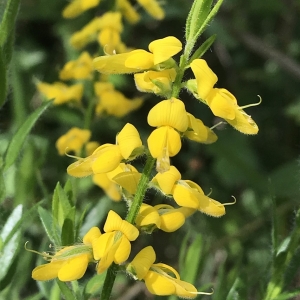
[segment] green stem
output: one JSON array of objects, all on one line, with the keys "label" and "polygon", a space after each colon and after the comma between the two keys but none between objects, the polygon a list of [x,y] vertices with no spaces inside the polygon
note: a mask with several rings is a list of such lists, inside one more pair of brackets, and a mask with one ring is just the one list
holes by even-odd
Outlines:
[{"label": "green stem", "polygon": [[[137,191],[135,195],[134,199],[127,216],[126,219],[129,223],[134,224],[137,215],[144,198],[148,185],[150,179],[150,175],[156,160],[149,155],[146,162],[141,178],[138,184]],[[118,265],[113,263],[108,269],[104,283],[102,292],[100,300],[109,300],[113,286],[116,276],[118,269]]]},{"label": "green stem", "polygon": [[184,53],[181,55],[177,75],[173,85],[172,96],[173,97],[177,98],[179,95],[181,88],[181,84],[184,74],[185,70],[189,63],[189,58],[191,54],[193,48],[196,41],[190,41],[192,42],[188,42],[185,46]]},{"label": "green stem", "polygon": [[114,263],[108,268],[104,283],[100,299],[103,300],[108,300],[110,297],[114,283],[118,269],[118,265],[117,265]]},{"label": "green stem", "polygon": [[129,223],[134,224],[137,215],[140,209],[141,204],[142,204],[147,187],[150,179],[150,175],[154,165],[155,161],[156,160],[149,155],[146,162],[141,178],[138,184],[137,191],[135,195],[134,199],[127,216],[126,219]]}]

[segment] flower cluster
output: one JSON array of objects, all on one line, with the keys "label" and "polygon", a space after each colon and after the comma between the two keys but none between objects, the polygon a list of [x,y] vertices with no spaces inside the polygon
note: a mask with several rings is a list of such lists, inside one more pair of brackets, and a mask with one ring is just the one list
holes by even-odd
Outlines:
[{"label": "flower cluster", "polygon": [[[183,50],[182,42],[175,37],[169,36],[152,41],[148,46],[148,51],[141,49],[130,50],[122,43],[123,17],[132,24],[137,22],[141,17],[129,0],[115,0],[115,9],[95,18],[70,37],[70,44],[76,49],[83,49],[87,44],[97,41],[103,51],[102,55],[93,59],[88,52],[84,52],[75,60],[69,61],[61,70],[59,76],[60,80],[85,80],[68,87],[64,83],[47,84],[38,82],[37,87],[47,98],[55,98],[54,104],[62,104],[73,100],[89,116],[99,117],[105,114],[121,117],[140,107],[145,99],[141,97],[127,98],[109,81],[109,76],[116,74],[133,74],[135,85],[140,92],[152,93],[163,98],[150,109],[147,118],[148,125],[154,130],[145,138],[133,124],[127,123],[116,136],[115,144],[90,142],[91,133],[89,129],[73,128],[57,140],[56,146],[60,155],[74,151],[76,156],[67,155],[77,160],[67,167],[68,175],[78,178],[91,176],[94,183],[103,189],[107,196],[114,201],[125,200],[128,208],[126,219],[122,219],[116,212],[110,210],[103,228],[104,234],[96,227],[91,228],[84,237],[82,243],[65,247],[52,254],[43,255],[51,262],[33,269],[32,277],[37,280],[49,280],[57,277],[62,281],[78,280],[83,276],[89,264],[96,264],[97,273],[101,274],[110,267],[124,265],[123,269],[135,280],[143,280],[150,293],[157,295],[175,295],[185,298],[195,298],[199,292],[192,284],[181,280],[177,271],[163,263],[155,263],[156,257],[154,249],[150,246],[141,250],[131,262],[127,262],[131,252],[131,243],[139,238],[140,231],[150,234],[155,230],[160,230],[170,233],[176,231],[184,225],[187,218],[197,212],[201,212],[209,216],[218,217],[225,215],[225,204],[209,197],[196,182],[182,178],[180,171],[172,164],[171,159],[180,153],[183,139],[204,144],[210,144],[218,141],[215,132],[195,116],[186,110],[184,99],[180,99],[179,92],[184,87],[196,98],[209,107],[214,115],[223,119],[239,131],[246,134],[257,134],[258,127],[251,117],[244,112],[244,107],[238,106],[236,98],[226,89],[215,88],[218,78],[202,58],[194,58],[186,47],[178,64],[175,56]],[[63,11],[64,18],[74,18],[83,12],[97,6],[101,0],[74,0]],[[136,0],[155,19],[163,19],[164,12],[156,0]],[[153,206],[143,202],[147,189],[154,189],[170,202]],[[147,161],[142,173],[133,165],[136,158],[147,155]],[[183,83],[183,76],[186,69],[191,69],[193,77]],[[80,101],[84,94],[92,104],[87,110]],[[156,174],[151,177],[155,165]],[[102,74],[93,74],[94,69]]]}]

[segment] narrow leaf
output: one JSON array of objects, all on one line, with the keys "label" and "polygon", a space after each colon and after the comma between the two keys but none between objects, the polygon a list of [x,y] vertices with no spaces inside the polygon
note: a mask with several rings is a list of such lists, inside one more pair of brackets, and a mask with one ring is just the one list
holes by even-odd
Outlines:
[{"label": "narrow leaf", "polygon": [[56,281],[60,289],[60,290],[64,297],[64,299],[69,300],[76,300],[76,298],[72,291],[65,282],[59,281],[61,280],[56,279]]},{"label": "narrow leaf", "polygon": [[99,294],[101,290],[105,280],[106,272],[103,272],[105,273],[95,275],[90,279],[85,287],[84,292],[84,297],[85,299],[89,299],[94,295]]},{"label": "narrow leaf", "polygon": [[38,119],[43,113],[51,104],[53,102],[49,101],[47,102],[46,102],[40,107],[31,114],[14,135],[11,141],[8,146],[7,150],[5,154],[4,163],[4,171],[5,171],[14,163],[20,152],[24,143],[24,142],[30,131]]},{"label": "narrow leaf", "polygon": [[[0,260],[0,280],[2,280],[6,275],[16,255],[19,248],[19,244],[21,233],[21,227],[19,226],[19,222],[22,216],[22,209],[23,209],[22,205],[18,205],[14,210],[9,217],[2,230],[0,235],[0,239],[4,242],[4,246],[1,251]],[[12,231],[14,234],[11,236]]]},{"label": "narrow leaf", "polygon": [[72,207],[72,208],[66,216],[62,227],[62,232],[61,237],[62,245],[65,246],[74,244],[75,240],[74,239],[75,215],[75,207]]},{"label": "narrow leaf", "polygon": [[190,63],[191,62],[195,59],[201,58],[204,55],[214,42],[216,38],[216,34],[214,34],[206,40],[205,41],[194,53],[190,59]]},{"label": "narrow leaf", "polygon": [[4,60],[3,54],[1,48],[0,50],[0,108],[5,103],[7,90],[7,72]]},{"label": "narrow leaf", "polygon": [[3,198],[4,200],[5,192],[5,186],[3,174],[1,168],[0,171],[0,204],[2,201]]},{"label": "narrow leaf", "polygon": [[195,0],[188,15],[186,23],[186,41],[195,40],[197,39],[196,34],[199,28],[202,26],[208,15],[212,4],[212,0]]},{"label": "narrow leaf", "polygon": [[206,27],[209,23],[214,17],[217,13],[223,2],[223,0],[218,0],[218,1],[210,12],[209,14],[195,35],[196,40],[201,34],[202,34]]},{"label": "narrow leaf", "polygon": [[38,213],[43,226],[47,235],[51,241],[52,242],[56,245],[60,245],[60,240],[58,234],[57,236],[57,232],[53,231],[53,225],[52,227],[53,221],[53,219],[51,214],[45,209],[41,207],[38,208]]},{"label": "narrow leaf", "polygon": [[2,20],[1,19],[0,30],[0,48],[3,48],[4,45],[8,39],[11,34],[11,33],[14,28],[15,21],[17,14],[19,6],[20,0],[8,0],[5,9]]}]

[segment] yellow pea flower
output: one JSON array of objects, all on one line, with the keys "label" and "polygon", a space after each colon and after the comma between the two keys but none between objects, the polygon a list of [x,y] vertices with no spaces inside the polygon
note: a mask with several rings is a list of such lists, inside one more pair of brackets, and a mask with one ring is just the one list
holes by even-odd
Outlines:
[{"label": "yellow pea flower", "polygon": [[44,256],[51,261],[47,264],[36,267],[32,272],[32,277],[33,279],[42,281],[46,280],[50,280],[58,277],[59,280],[64,281],[70,281],[80,279],[84,274],[87,268],[89,262],[93,262],[93,257],[92,244],[94,240],[101,236],[100,230],[96,227],[92,227],[84,237],[82,244],[77,244],[73,246],[64,247],[54,255],[45,254],[44,252],[40,254]]},{"label": "yellow pea flower", "polygon": [[[258,134],[258,127],[251,117],[244,112],[243,107],[238,107],[236,98],[230,92],[225,89],[213,89],[209,95],[208,95],[206,100],[208,105],[214,114],[215,115],[220,117],[224,119],[237,130],[245,134]],[[248,107],[252,105],[247,105],[244,107]]]},{"label": "yellow pea flower", "polygon": [[134,50],[130,52],[125,53],[106,56],[101,56],[94,59],[93,64],[95,69],[102,73],[109,74],[119,74],[134,73],[139,72],[150,69],[155,66],[167,60],[182,50],[182,45],[180,41],[174,37],[170,36],[165,38],[153,41],[149,45],[149,49],[151,53],[147,51],[140,49]]},{"label": "yellow pea flower", "polygon": [[112,210],[108,214],[107,219],[105,223],[104,228],[105,233],[98,238],[93,240],[92,246],[95,260],[99,260],[97,267],[97,271],[99,274],[103,272],[114,262],[117,264],[121,264],[128,259],[131,249],[130,241],[134,241],[138,237],[139,233],[138,229],[127,221],[121,219],[121,217]]},{"label": "yellow pea flower", "polygon": [[126,19],[129,23],[133,24],[137,23],[140,19],[140,15],[138,13],[128,0],[117,0],[116,4],[117,8],[121,11],[122,14]]},{"label": "yellow pea flower", "polygon": [[144,101],[142,97],[138,97],[131,99],[126,98],[121,92],[114,90],[110,90],[108,89],[100,93],[97,93],[98,98],[98,102],[96,106],[96,115],[100,115],[103,113],[107,113],[108,115],[112,115],[120,118],[137,109],[142,105]]},{"label": "yellow pea flower", "polygon": [[222,217],[225,213],[225,206],[219,202],[208,197],[204,193],[200,186],[194,182],[189,180],[179,180],[174,186],[172,193],[174,199],[177,204],[181,206],[199,210],[199,211],[211,216],[216,217]]},{"label": "yellow pea flower", "polygon": [[194,59],[190,65],[196,79],[197,85],[198,94],[201,99],[206,99],[207,96],[211,91],[214,86],[218,80],[218,78],[215,73],[211,70],[206,61],[202,59]]},{"label": "yellow pea flower", "polygon": [[143,203],[142,204],[136,219],[136,225],[143,231],[151,234],[155,229],[159,229],[166,232],[173,232],[180,228],[185,222],[185,219],[196,211],[195,209],[179,208],[175,208],[170,205],[163,204],[157,205],[153,207],[147,204]]},{"label": "yellow pea flower", "polygon": [[160,229],[165,232],[173,232],[180,228],[185,222],[186,217],[184,211],[181,210],[181,208],[174,208],[173,206],[164,204],[162,204],[154,206],[154,209],[157,210],[161,220]]},{"label": "yellow pea flower", "polygon": [[125,163],[120,163],[118,167],[111,172],[105,173],[97,174],[93,176],[93,182],[97,185],[102,188],[109,198],[110,197],[113,201],[120,201],[122,198],[122,192],[121,188],[125,189],[129,194],[133,195],[136,191],[137,185],[141,176],[141,175],[133,166],[124,164]]},{"label": "yellow pea flower", "polygon": [[76,162],[71,164],[67,169],[67,173],[72,176],[77,177],[81,177],[88,176],[94,174],[107,173],[117,168],[122,160],[129,160],[133,159],[138,155],[140,155],[143,151],[142,146],[142,142],[140,138],[139,134],[135,127],[131,124],[127,123],[120,132],[117,136],[117,145],[110,144],[106,144],[102,145],[95,150],[91,155],[85,158],[76,158],[79,160]]},{"label": "yellow pea flower", "polygon": [[162,263],[154,264],[156,257],[154,250],[150,245],[140,251],[134,258],[130,264],[126,267],[126,271],[134,278],[140,280],[144,280],[144,281],[149,292],[155,295],[176,295],[183,298],[195,298],[198,293],[196,288],[191,284],[187,282],[180,280],[180,276],[176,270],[170,266]]},{"label": "yellow pea flower", "polygon": [[181,150],[181,138],[179,132],[185,132],[188,127],[188,119],[184,104],[181,100],[172,97],[171,99],[162,101],[156,105],[149,111],[148,118],[148,123],[150,126],[159,127],[151,133],[147,141],[149,150],[152,156],[157,159],[157,170],[162,173],[170,169],[169,157],[175,156]]},{"label": "yellow pea flower", "polygon": [[218,139],[217,138],[216,134],[209,128],[203,124],[203,122],[199,119],[195,118],[192,114],[188,113],[187,114],[189,121],[188,130],[184,132],[183,136],[191,140],[202,143],[209,144],[214,142]]},{"label": "yellow pea flower", "polygon": [[62,13],[62,14],[64,18],[74,18],[80,15],[81,14],[85,11],[97,6],[100,2],[100,0],[73,0],[71,3],[66,6]]},{"label": "yellow pea flower", "polygon": [[119,202],[117,201],[121,201],[122,197],[122,196],[119,185],[114,182],[110,179],[106,173],[102,173],[100,174],[95,174],[93,177],[93,182],[98,186],[103,189],[107,196],[114,201]]},{"label": "yellow pea flower", "polygon": [[134,78],[136,86],[139,91],[146,92],[152,92],[152,93],[165,95],[171,91],[172,84],[174,81],[176,76],[176,72],[174,68],[170,69],[168,69],[161,71],[148,71],[141,73],[134,74]]},{"label": "yellow pea flower", "polygon": [[95,18],[86,25],[80,30],[72,34],[69,43],[70,41],[71,46],[76,49],[79,50],[86,46],[89,43],[96,40],[97,38],[97,34],[99,30],[99,22],[101,22],[100,18],[98,17],[99,18]]},{"label": "yellow pea flower", "polygon": [[154,18],[160,20],[164,18],[165,14],[163,10],[156,0],[137,0],[137,1],[146,11],[146,12]]},{"label": "yellow pea flower", "polygon": [[91,74],[93,70],[92,63],[92,58],[89,54],[88,52],[84,52],[79,56],[78,60],[70,61],[64,65],[63,69],[61,70],[59,74],[59,78],[62,80],[79,79],[89,79],[91,78]]},{"label": "yellow pea flower", "polygon": [[163,173],[157,173],[151,182],[158,186],[161,191],[166,195],[172,195],[173,188],[175,184],[175,183],[181,179],[181,175],[177,168],[173,166],[170,166],[170,169],[167,171]]},{"label": "yellow pea flower", "polygon": [[83,85],[81,84],[77,84],[70,86],[68,86],[60,82],[58,82],[51,84],[40,82],[37,83],[37,88],[39,92],[49,99],[54,99],[53,105],[59,105],[73,101],[79,103],[80,103],[83,93]]},{"label": "yellow pea flower", "polygon": [[158,228],[159,229],[161,224],[161,220],[160,216],[158,212],[153,206],[143,203],[142,204],[138,214],[135,222],[137,227],[144,232],[151,234],[154,230]]},{"label": "yellow pea flower", "polygon": [[75,127],[73,127],[65,134],[59,138],[56,142],[56,147],[59,153],[59,155],[63,155],[67,152],[74,151],[78,155],[80,151],[85,143],[87,143],[91,136],[91,134],[90,130],[86,130]]},{"label": "yellow pea flower", "polygon": [[[197,84],[197,93],[196,97],[199,97],[203,102],[209,106],[214,115],[224,119],[231,125],[236,129],[241,132],[247,134],[257,134],[258,130],[257,124],[253,121],[251,117],[244,112],[243,109],[252,105],[247,105],[243,107],[238,106],[236,98],[228,91],[224,89],[213,88],[216,83],[218,79],[215,73],[210,69],[205,60],[201,59],[195,59],[190,65],[195,76]],[[195,91],[191,90],[194,94],[195,96]]]},{"label": "yellow pea flower", "polygon": [[135,195],[136,193],[137,187],[141,177],[141,173],[138,172],[137,169],[132,166],[132,165],[121,163],[118,168],[108,174],[112,181],[116,183],[120,186],[122,187],[124,193],[124,190],[131,195]]}]

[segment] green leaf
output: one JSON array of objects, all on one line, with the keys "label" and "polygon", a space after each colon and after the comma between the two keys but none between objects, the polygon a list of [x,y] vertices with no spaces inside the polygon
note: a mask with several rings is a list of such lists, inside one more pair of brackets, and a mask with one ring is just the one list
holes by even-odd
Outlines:
[{"label": "green leaf", "polygon": [[75,240],[75,229],[74,231],[75,223],[75,207],[72,207],[68,214],[66,215],[62,228],[62,232],[61,237],[62,245],[65,246],[74,244]]},{"label": "green leaf", "polygon": [[211,46],[214,42],[216,38],[216,34],[214,34],[205,41],[194,53],[190,59],[190,63],[191,62],[195,59],[201,58]]},{"label": "green leaf", "polygon": [[74,206],[75,205],[73,189],[72,185],[71,180],[68,179],[64,186],[64,190],[65,194],[66,194],[71,206]]},{"label": "green leaf", "polygon": [[188,282],[193,283],[195,282],[201,258],[202,252],[202,239],[201,235],[197,235],[187,250],[185,254],[185,258],[184,267],[181,271],[180,269],[182,276],[181,274],[182,279]]},{"label": "green leaf", "polygon": [[186,23],[186,41],[193,40],[197,39],[196,34],[199,29],[203,24],[207,17],[211,8],[212,2],[212,0],[195,0],[188,15]]},{"label": "green leaf", "polygon": [[38,119],[43,113],[52,103],[52,101],[49,101],[45,103],[31,114],[21,126],[18,130],[14,135],[8,146],[4,159],[4,171],[5,171],[14,163],[20,152],[26,138],[32,128]]},{"label": "green leaf", "polygon": [[[12,264],[15,257],[18,251],[19,247],[19,243],[21,235],[21,227],[19,221],[21,220],[23,207],[19,204],[13,211],[6,222],[0,234],[0,237],[4,244],[3,248],[1,249],[0,262],[0,280],[2,280],[5,276],[9,270],[11,264]],[[12,234],[13,231],[13,236]]]},{"label": "green leaf", "polygon": [[51,213],[50,213],[45,209],[41,207],[38,207],[38,213],[43,226],[47,235],[52,242],[56,245],[60,245],[60,240],[59,236],[56,231],[53,230],[53,225],[52,227],[53,221],[53,219]]},{"label": "green leaf", "polygon": [[1,21],[0,28],[0,46],[2,49],[4,45],[11,35],[12,31],[14,28],[15,21],[19,6],[20,0],[8,0],[6,3],[6,7]]},{"label": "green leaf", "polygon": [[65,219],[71,209],[72,209],[71,202],[69,199],[67,194],[62,187],[59,182],[58,182],[55,188],[52,201],[52,214],[55,221],[59,228],[62,228]]},{"label": "green leaf", "polygon": [[1,168],[0,171],[0,204],[2,201],[3,198],[4,200],[5,192],[5,186],[3,174]]},{"label": "green leaf", "polygon": [[89,280],[84,289],[84,299],[89,299],[94,295],[99,294],[104,283],[105,278],[106,276],[106,272],[103,272],[105,273],[95,275]]},{"label": "green leaf", "polygon": [[1,48],[0,49],[0,107],[5,103],[7,90],[7,73],[6,66],[4,60],[3,54]]},{"label": "green leaf", "polygon": [[76,300],[76,298],[72,291],[65,282],[59,281],[61,280],[56,279],[56,281],[60,289],[60,290],[64,297],[64,299],[69,300]]},{"label": "green leaf", "polygon": [[276,300],[283,300],[292,299],[296,299],[295,297],[299,295],[300,295],[300,288],[298,288],[295,290],[290,292],[284,293],[283,293],[275,298],[273,299]]}]

